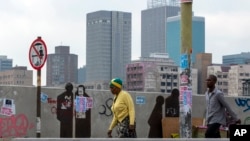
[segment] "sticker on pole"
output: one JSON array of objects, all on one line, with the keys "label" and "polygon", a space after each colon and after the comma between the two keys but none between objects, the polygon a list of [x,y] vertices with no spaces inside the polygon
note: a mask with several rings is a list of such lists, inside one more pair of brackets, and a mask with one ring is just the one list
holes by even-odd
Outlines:
[{"label": "sticker on pole", "polygon": [[37,39],[33,41],[30,47],[29,52],[29,60],[31,65],[34,69],[39,70],[42,68],[46,61],[47,57],[47,48],[45,42],[40,38],[42,37],[38,37]]}]

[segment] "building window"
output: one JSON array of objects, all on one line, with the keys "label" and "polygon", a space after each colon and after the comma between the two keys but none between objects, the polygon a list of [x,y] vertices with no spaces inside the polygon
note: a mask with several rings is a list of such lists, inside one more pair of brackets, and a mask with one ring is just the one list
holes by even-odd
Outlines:
[{"label": "building window", "polygon": [[177,85],[177,83],[173,83],[173,86],[176,87]]},{"label": "building window", "polygon": [[165,79],[166,77],[166,75],[164,73],[162,76],[162,79]]},{"label": "building window", "polygon": [[228,82],[223,82],[223,86],[228,86]]},{"label": "building window", "polygon": [[161,86],[165,86],[165,82],[161,82]]},{"label": "building window", "polygon": [[171,90],[169,89],[168,88],[167,93],[171,93]]},{"label": "building window", "polygon": [[171,86],[171,82],[167,82],[167,86]]}]

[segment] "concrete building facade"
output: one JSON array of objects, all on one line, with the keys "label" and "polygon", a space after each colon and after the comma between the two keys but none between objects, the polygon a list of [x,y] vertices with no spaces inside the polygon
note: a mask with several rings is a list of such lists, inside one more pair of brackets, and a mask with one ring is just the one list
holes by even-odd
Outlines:
[{"label": "concrete building facade", "polygon": [[48,54],[47,63],[46,62],[47,67],[46,74],[46,85],[49,86],[58,86],[63,85],[68,82],[77,83],[78,81],[78,56],[74,54],[70,54],[70,47],[68,46],[56,46],[55,49],[55,53],[51,54]]},{"label": "concrete building facade", "polygon": [[196,56],[196,62],[194,64],[194,68],[196,68],[198,72],[198,78],[197,93],[200,94],[205,94],[205,93],[207,89],[206,81],[207,77],[207,67],[211,65],[212,63],[212,54],[210,53],[198,53]]},{"label": "concrete building facade", "polygon": [[141,11],[141,57],[149,57],[151,53],[167,53],[166,50],[166,19],[169,17],[173,16],[177,16],[179,11],[180,11],[180,6],[177,4],[171,3],[167,3],[166,0],[149,0],[147,9]]},{"label": "concrete building facade", "polygon": [[250,75],[249,71],[250,69],[250,65],[248,64],[245,64],[241,65],[233,65],[229,66],[221,65],[214,65],[208,66],[208,75],[211,74],[213,74],[217,76],[217,86],[225,95],[236,96],[250,96],[250,84],[249,79],[250,81]]},{"label": "concrete building facade", "polygon": [[250,80],[250,64],[240,64],[238,65],[232,65],[230,68],[228,75],[228,94],[231,96],[250,96],[249,90],[250,91],[249,83],[245,83],[246,87],[244,87],[244,82]]},{"label": "concrete building facade", "polygon": [[219,89],[226,95],[228,95],[228,74],[230,67],[231,66],[225,66],[218,64],[212,64],[212,65],[207,67],[208,71],[207,69],[207,76],[210,76],[208,75],[213,74],[217,76],[217,84],[216,84],[218,88]]},{"label": "concrete building facade", "polygon": [[8,70],[0,71],[0,85],[15,85],[28,86],[32,86],[33,84],[33,71],[31,70],[27,70],[27,67],[23,66],[18,66],[14,67]]},{"label": "concrete building facade", "polygon": [[97,12],[87,13],[87,25],[86,30],[87,28],[86,51],[86,81],[89,83],[104,81],[108,82],[114,77],[119,77],[125,81],[125,72],[126,64],[131,62],[131,30],[132,28],[131,13],[126,12],[114,11],[95,11]]},{"label": "concrete building facade", "polygon": [[[174,63],[172,59],[170,59],[166,53],[154,53],[149,57],[142,57],[138,60],[136,60],[127,65],[126,71],[127,71],[126,85],[126,89],[130,91],[134,91],[155,92],[159,92],[169,94],[171,94],[171,91],[175,88],[179,89],[180,79],[179,81],[179,76],[181,72],[179,67]],[[192,77],[192,85],[193,93],[197,93],[197,69],[192,69],[191,73]]]},{"label": "concrete building facade", "polygon": [[179,74],[178,67],[174,63],[167,55],[166,53],[164,54],[154,54],[153,53],[151,57],[142,57],[138,60],[134,61],[127,65],[126,69],[127,73],[127,77],[126,80],[127,82],[126,89],[130,91],[135,91],[154,92],[160,92],[170,94],[172,90],[172,89],[180,87],[179,86],[179,77],[178,72]]}]

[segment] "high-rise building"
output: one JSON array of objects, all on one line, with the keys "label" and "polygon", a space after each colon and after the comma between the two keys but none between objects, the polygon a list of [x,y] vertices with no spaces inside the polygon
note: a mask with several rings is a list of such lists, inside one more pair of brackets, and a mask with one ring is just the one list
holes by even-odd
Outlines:
[{"label": "high-rise building", "polygon": [[210,53],[198,53],[196,56],[196,61],[194,65],[194,68],[196,68],[198,72],[198,81],[197,90],[198,94],[205,94],[205,93],[207,89],[206,81],[207,77],[207,67],[211,65],[212,63],[212,54]]},{"label": "high-rise building", "polygon": [[169,2],[166,0],[148,0],[148,4],[147,9],[141,11],[141,57],[149,57],[151,53],[166,53],[166,22],[167,18],[173,16],[177,16],[179,11],[180,11],[180,6],[177,4],[173,2]]},{"label": "high-rise building", "polygon": [[77,83],[78,81],[78,56],[74,54],[70,54],[70,47],[68,46],[56,46],[55,49],[55,53],[53,54],[48,54],[47,62],[46,83],[47,86],[64,86],[65,83],[69,82],[73,83]]},{"label": "high-rise building", "polygon": [[240,54],[226,55],[222,56],[222,61],[224,65],[240,64],[247,64],[250,60],[250,52],[243,52]]},{"label": "high-rise building", "polygon": [[131,21],[131,13],[126,12],[114,11],[95,11],[97,12],[87,13],[87,20],[86,51],[86,82],[90,83],[95,82],[108,82],[114,77],[119,77],[125,81],[125,72],[126,64],[131,63]]},{"label": "high-rise building", "polygon": [[[166,40],[167,40],[166,50],[171,58],[173,59],[178,66],[180,66],[181,54],[181,34],[180,36],[181,30],[181,17],[179,14],[178,16],[170,17],[167,19],[167,23],[166,25],[167,29],[166,32],[167,36]],[[203,17],[193,16],[192,19],[192,49],[191,60],[192,64],[195,63],[196,59],[196,55],[199,53],[205,53],[205,18]]]},{"label": "high-rise building", "polygon": [[8,59],[7,56],[1,55],[0,56],[0,71],[8,70],[12,69],[13,64],[11,63],[13,62],[12,59]]},{"label": "high-rise building", "polygon": [[15,67],[14,67],[10,69],[2,71],[0,71],[0,85],[20,85],[24,86],[24,85],[28,86],[32,86],[33,84],[33,71],[31,70],[27,70],[27,67],[23,66],[17,66]]},{"label": "high-rise building", "polygon": [[86,66],[82,66],[84,67],[80,67],[78,70],[78,84],[82,84],[82,83],[86,82]]}]

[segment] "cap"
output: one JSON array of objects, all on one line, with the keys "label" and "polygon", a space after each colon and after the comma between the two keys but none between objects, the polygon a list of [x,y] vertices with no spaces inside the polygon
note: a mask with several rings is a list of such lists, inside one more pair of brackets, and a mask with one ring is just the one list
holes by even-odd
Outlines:
[{"label": "cap", "polygon": [[122,80],[119,78],[113,78],[110,83],[110,86],[114,86],[120,88],[122,88]]}]

